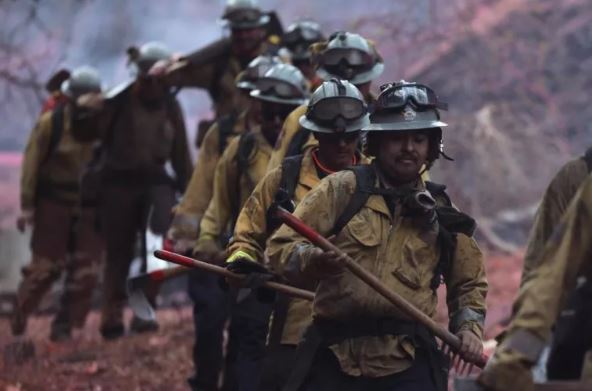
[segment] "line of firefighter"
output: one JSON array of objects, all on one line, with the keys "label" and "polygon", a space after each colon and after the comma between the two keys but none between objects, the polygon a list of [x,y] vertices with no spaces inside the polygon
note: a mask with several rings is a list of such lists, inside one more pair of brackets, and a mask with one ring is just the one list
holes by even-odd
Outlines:
[{"label": "line of firefighter", "polygon": [[[207,88],[215,104],[218,118],[205,135],[197,166],[167,235],[178,246],[192,242],[192,252],[208,260],[226,262],[230,269],[267,279],[267,268],[282,270],[283,256],[265,264],[263,252],[275,225],[266,212],[282,193],[284,205],[303,200],[324,177],[358,163],[366,167],[364,175],[372,181],[370,188],[380,192],[365,199],[377,214],[369,217],[363,203],[354,208],[335,238],[356,238],[352,228],[365,218],[378,231],[386,218],[397,244],[385,235],[383,248],[398,246],[390,262],[401,286],[426,292],[420,297],[427,313],[435,310],[434,291],[442,274],[456,289],[450,300],[453,326],[463,342],[463,353],[467,359],[480,354],[486,285],[480,253],[470,238],[451,241],[447,251],[462,254],[454,265],[470,265],[425,279],[446,261],[440,254],[436,215],[406,216],[407,200],[426,186],[420,175],[440,156],[441,134],[437,98],[431,89],[421,85],[402,83],[386,86],[378,102],[370,92],[371,81],[382,73],[384,64],[372,42],[356,34],[339,31],[324,41],[317,24],[306,21],[290,26],[284,39],[310,80],[297,68],[260,55],[271,51],[265,39],[269,16],[247,1],[234,1],[223,15],[231,27],[232,37],[174,62],[165,45],[152,43],[127,51],[136,77],[133,82],[102,95],[97,72],[86,67],[75,70],[61,86],[66,100],[41,117],[29,143],[23,174],[23,198],[20,226],[34,223],[34,258],[19,290],[13,325],[15,335],[24,331],[28,314],[67,264],[67,273],[100,263],[103,246],[106,251],[101,331],[106,340],[123,336],[122,312],[125,299],[125,284],[137,236],[148,227],[163,234],[175,192],[184,190],[190,170],[182,113],[169,88],[176,86]],[[290,383],[316,390],[314,373],[288,382],[291,368],[304,365],[296,359],[296,346],[316,311],[308,303],[274,301],[265,293],[245,296],[242,290],[226,292],[213,277],[193,272],[188,288],[195,305],[196,338],[194,352],[196,375],[189,380],[193,389],[217,390],[219,374],[224,371],[224,389],[281,389]],[[435,348],[435,339],[406,320],[400,323],[411,329],[390,329],[396,320],[388,310],[379,341],[360,341],[344,334],[335,352],[342,367],[332,365],[331,356],[323,349],[312,355],[333,370],[330,381],[347,381],[352,375],[360,378],[360,387],[384,383],[388,388],[415,381],[435,389],[443,384],[438,362],[445,359]],[[97,272],[86,273],[93,283],[83,284],[81,293],[66,289],[64,303],[51,331],[52,340],[68,338],[72,327],[83,324]],[[368,140],[377,159],[373,165],[357,150],[362,129],[384,133]],[[289,280],[310,289],[321,288],[326,274],[320,273],[309,279],[292,269]],[[373,130],[369,122],[369,106],[378,105],[374,115],[395,116]],[[158,325],[133,318],[131,328],[135,331],[154,330]],[[319,270],[336,270],[333,259],[316,254]],[[374,354],[350,357],[344,344],[355,343],[357,350],[374,349]],[[222,334],[227,318],[231,318],[226,358],[222,350]],[[410,260],[427,258],[426,273],[411,270]],[[235,225],[228,260],[224,255],[225,233]],[[75,314],[67,299],[85,300],[85,306]],[[377,314],[369,308],[367,324],[376,328]],[[267,324],[273,310],[270,345],[266,347]],[[450,203],[442,188],[438,188],[438,203]],[[80,183],[76,183],[85,161],[90,161]],[[173,176],[166,172],[165,162],[172,162]],[[53,244],[58,240],[64,246],[59,253]],[[363,262],[374,255],[361,251]],[[349,321],[328,317],[326,322]],[[377,231],[371,241],[381,242]],[[363,251],[368,243],[356,241]],[[416,346],[423,354],[416,361]],[[86,249],[87,241],[97,245]],[[85,255],[93,261],[79,261]],[[315,74],[306,63],[314,64]]]},{"label": "line of firefighter", "polygon": [[[218,390],[220,373],[224,371],[223,390],[331,389],[445,389],[448,364],[429,333],[399,313],[340,267],[337,254],[323,253],[284,226],[270,239],[278,224],[268,212],[274,203],[287,207],[318,231],[333,237],[336,244],[430,316],[435,315],[435,290],[442,280],[447,283],[450,327],[461,338],[463,358],[473,361],[480,353],[487,287],[481,254],[472,237],[474,221],[456,210],[442,187],[420,178],[442,153],[442,127],[438,110],[444,107],[427,86],[403,82],[384,85],[377,100],[370,92],[371,81],[382,73],[384,62],[371,42],[356,34],[341,31],[324,40],[317,24],[306,20],[292,25],[282,37],[296,67],[281,63],[274,55],[278,44],[269,33],[270,17],[249,0],[230,1],[223,17],[231,28],[232,36],[175,61],[164,44],[151,43],[128,51],[136,79],[119,89],[100,95],[101,83],[95,70],[84,66],[62,77],[61,91],[40,118],[27,145],[22,178],[20,229],[33,224],[33,262],[25,269],[12,322],[14,334],[23,334],[28,316],[55,279],[66,270],[66,283],[61,307],[52,325],[51,339],[69,338],[72,327],[83,326],[102,257],[106,254],[101,332],[107,340],[124,335],[122,312],[125,301],[125,280],[135,251],[136,236],[148,227],[172,240],[178,252],[190,252],[202,258],[226,264],[230,270],[251,275],[249,287],[222,287],[214,277],[198,272],[190,274],[189,292],[194,302],[196,374],[189,380],[193,390]],[[175,87],[207,88],[214,103],[216,118],[206,132],[200,132],[200,154],[190,182],[190,166],[183,116],[170,88]],[[314,304],[274,296],[259,288],[261,282],[277,275],[318,293]],[[545,221],[540,211],[534,231],[545,230],[530,241],[529,258],[542,260],[541,250],[563,210]],[[414,196],[426,190],[434,197],[434,209],[412,203]],[[130,329],[140,332],[157,329],[157,324],[134,318]],[[362,130],[368,132],[365,153],[375,158],[372,163],[357,150]],[[222,332],[230,316],[229,346],[223,355]],[[170,222],[169,210],[184,187],[188,187]],[[165,162],[170,161],[175,175],[166,171]],[[517,349],[521,344],[509,341],[507,349]],[[235,229],[226,251],[227,232]],[[360,167],[329,175],[355,165]]]}]

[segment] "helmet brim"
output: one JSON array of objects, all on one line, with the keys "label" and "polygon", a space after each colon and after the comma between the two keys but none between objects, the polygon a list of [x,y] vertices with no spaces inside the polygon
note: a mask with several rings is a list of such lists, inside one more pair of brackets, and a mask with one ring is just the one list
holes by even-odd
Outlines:
[{"label": "helmet brim", "polygon": [[447,123],[440,121],[411,121],[407,122],[401,121],[402,122],[378,123],[371,123],[362,130],[371,132],[376,131],[404,131],[415,130],[428,129],[448,127]]},{"label": "helmet brim", "polygon": [[[384,72],[384,63],[378,62],[368,71],[357,74],[352,78],[347,80],[355,85],[363,84],[369,82],[373,80],[379,76]],[[317,70],[317,75],[325,81],[331,80],[333,78],[343,79],[343,77],[331,73],[326,70],[320,66]]]},{"label": "helmet brim", "polygon": [[72,98],[72,94],[73,96],[70,86],[71,86],[70,81],[71,80],[66,80],[61,84],[60,88],[61,92],[66,96]]},{"label": "helmet brim", "polygon": [[270,16],[264,14],[256,21],[243,22],[237,23],[233,23],[231,20],[223,18],[218,19],[218,22],[221,26],[226,27],[233,29],[245,29],[262,27],[266,25],[270,22]]},{"label": "helmet brim", "polygon": [[242,81],[237,83],[236,84],[237,88],[241,89],[242,90],[252,91],[256,89],[257,88],[255,84],[255,83],[247,81]]},{"label": "helmet brim", "polygon": [[265,101],[270,102],[288,105],[294,105],[298,106],[302,105],[307,104],[308,100],[305,98],[282,98],[275,96],[266,95],[261,92],[261,90],[256,89],[250,92],[250,96],[257,99]]}]

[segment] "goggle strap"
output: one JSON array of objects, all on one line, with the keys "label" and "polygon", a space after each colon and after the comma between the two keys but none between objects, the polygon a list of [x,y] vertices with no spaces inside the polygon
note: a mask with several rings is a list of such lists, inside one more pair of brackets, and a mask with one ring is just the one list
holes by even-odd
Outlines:
[{"label": "goggle strap", "polygon": [[332,82],[336,84],[338,91],[339,95],[342,96],[346,96],[346,92],[347,93],[345,85],[340,80],[336,78],[332,78],[331,81]]}]

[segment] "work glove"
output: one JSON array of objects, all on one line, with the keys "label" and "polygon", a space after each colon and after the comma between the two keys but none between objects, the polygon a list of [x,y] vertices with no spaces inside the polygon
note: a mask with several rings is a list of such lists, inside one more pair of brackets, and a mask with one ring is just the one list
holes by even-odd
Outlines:
[{"label": "work glove", "polygon": [[269,289],[262,287],[264,283],[275,279],[275,275],[262,265],[254,260],[247,254],[239,250],[229,258],[226,263],[226,269],[234,273],[245,275],[245,279],[240,282],[237,300],[239,302],[243,301],[250,293],[255,292],[257,299],[264,303],[272,303],[275,299],[275,292]]},{"label": "work glove", "polygon": [[191,250],[195,247],[198,239],[199,229],[199,219],[180,213],[175,213],[171,225],[166,234],[166,239],[172,243],[173,251],[180,254],[191,254]]},{"label": "work glove", "polygon": [[488,391],[534,391],[534,382],[532,376],[531,368],[532,364],[520,353],[511,349],[503,350],[498,349],[476,381]]},{"label": "work glove", "polygon": [[33,208],[28,210],[26,209],[21,211],[21,214],[17,217],[16,226],[17,224],[17,229],[23,234],[27,226],[31,226],[31,228],[34,224],[34,212]]},{"label": "work glove", "polygon": [[318,279],[327,279],[343,273],[345,269],[343,260],[341,259],[342,255],[332,251],[324,251],[318,248],[312,248],[308,257],[306,268]]}]

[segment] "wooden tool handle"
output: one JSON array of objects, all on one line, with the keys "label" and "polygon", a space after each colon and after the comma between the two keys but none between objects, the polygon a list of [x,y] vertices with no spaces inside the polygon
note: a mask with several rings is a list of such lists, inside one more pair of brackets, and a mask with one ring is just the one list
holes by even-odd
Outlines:
[{"label": "wooden tool handle", "polygon": [[[234,273],[222,267],[204,262],[185,256],[171,252],[162,250],[157,250],[153,253],[157,258],[186,267],[195,269],[195,268],[207,271],[228,278],[239,280],[243,279],[247,276],[240,274]],[[310,301],[313,301],[314,297],[314,293],[313,292],[274,282],[268,281],[263,284],[263,287],[268,288],[287,295],[298,298]]]}]

